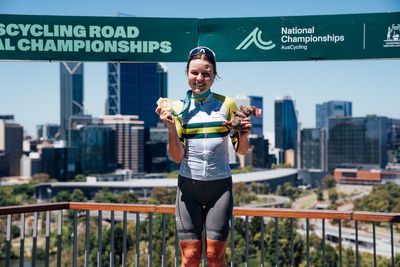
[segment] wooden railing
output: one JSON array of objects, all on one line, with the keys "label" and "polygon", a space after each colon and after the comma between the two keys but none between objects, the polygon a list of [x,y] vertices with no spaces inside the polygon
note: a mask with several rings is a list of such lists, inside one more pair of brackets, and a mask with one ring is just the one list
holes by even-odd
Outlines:
[{"label": "wooden railing", "polygon": [[[36,266],[37,241],[40,237],[38,226],[40,219],[39,214],[45,213],[45,230],[43,235],[46,240],[44,251],[44,266],[49,266],[51,261],[55,261],[57,266],[62,266],[65,259],[62,255],[63,241],[62,231],[63,227],[63,211],[72,211],[73,221],[73,243],[72,266],[88,266],[93,263],[89,256],[91,250],[96,249],[100,252],[104,250],[102,237],[103,221],[109,222],[111,233],[111,244],[109,262],[110,266],[114,266],[115,250],[114,235],[115,219],[115,212],[121,213],[122,217],[118,219],[123,223],[123,251],[119,256],[122,260],[122,265],[126,267],[127,259],[126,229],[128,222],[135,221],[136,231],[135,267],[140,265],[140,257],[143,253],[140,249],[140,223],[145,221],[149,228],[146,234],[147,254],[147,266],[153,266],[153,215],[161,214],[162,233],[161,266],[167,266],[166,237],[166,217],[175,214],[175,207],[171,205],[147,205],[125,204],[93,203],[64,202],[44,204],[4,207],[0,207],[0,220],[6,222],[5,229],[0,229],[0,241],[4,240],[4,244],[0,244],[0,253],[4,258],[0,261],[0,265],[10,266],[12,256],[18,258],[19,265],[23,266],[30,256],[31,266]],[[338,248],[339,266],[344,266],[342,254],[344,249],[344,243],[348,246],[352,244],[355,249],[355,262],[359,267],[361,250],[365,251],[369,249],[372,256],[372,265],[377,267],[377,255],[385,254],[391,266],[395,266],[395,256],[399,253],[400,245],[398,239],[395,234],[394,225],[400,222],[400,214],[390,213],[377,213],[353,211],[315,210],[301,210],[277,208],[251,208],[235,207],[233,211],[233,219],[231,223],[230,248],[228,248],[231,266],[237,266],[235,262],[235,249],[238,243],[238,238],[235,233],[235,224],[241,222],[244,226],[245,252],[242,262],[246,267],[251,257],[249,250],[251,242],[257,242],[249,238],[249,220],[261,217],[258,243],[259,253],[257,266],[265,266],[265,260],[272,261],[274,266],[288,266],[282,260],[287,260],[292,266],[296,266],[295,251],[295,235],[301,235],[305,238],[306,250],[306,257],[305,262],[309,267],[311,263],[310,252],[315,249],[310,244],[310,234],[313,227],[318,229],[313,232],[320,232],[323,266],[327,266],[326,257],[326,250],[327,242],[334,242]],[[290,235],[290,260],[281,258],[282,250],[279,239],[279,222],[284,219],[290,221],[291,230]],[[275,241],[273,257],[266,255],[265,238],[265,225],[268,221],[274,228],[274,236],[269,238]],[[85,262],[78,262],[78,226],[80,222],[85,231]],[[388,252],[377,251],[377,237],[376,230],[377,226],[386,231],[387,241],[390,245]],[[57,212],[56,224],[53,217],[53,225],[57,224],[57,249],[50,248],[51,221],[51,212]],[[89,247],[91,218],[97,217],[97,248]],[[12,225],[18,225],[17,221],[12,219],[19,214],[20,237],[19,248],[19,256],[16,252],[15,242],[12,242]],[[372,227],[371,237],[362,240],[358,223],[369,223]],[[353,225],[351,237],[346,236],[343,232],[343,222]],[[32,238],[32,249],[29,257],[25,257],[26,253],[25,238]],[[175,237],[175,246],[174,265],[179,266],[178,242]],[[330,227],[337,229],[335,233],[326,233],[326,220],[330,221]],[[303,230],[295,230],[295,223],[300,224],[300,220],[304,220]],[[32,233],[26,233],[27,217],[32,216],[29,227]],[[96,259],[97,266],[102,266],[102,256],[99,252]],[[136,215],[128,219],[128,215]],[[387,228],[380,227],[383,223]]]}]

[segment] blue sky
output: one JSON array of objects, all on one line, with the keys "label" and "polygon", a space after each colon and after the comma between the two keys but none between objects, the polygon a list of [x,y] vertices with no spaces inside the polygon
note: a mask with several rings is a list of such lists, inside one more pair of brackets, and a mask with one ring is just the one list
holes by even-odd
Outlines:
[{"label": "blue sky", "polygon": [[[273,131],[274,123],[273,105],[275,97],[279,95],[292,95],[295,99],[303,127],[315,127],[315,104],[332,100],[344,100],[353,102],[353,116],[360,116],[375,114],[400,119],[400,85],[399,80],[400,60],[341,60],[339,61],[297,62],[260,62],[218,63],[218,71],[221,78],[214,85],[212,90],[227,95],[234,96],[238,94],[260,95],[264,97],[264,131]],[[62,0],[0,0],[0,14],[103,16],[114,16],[121,13],[142,17],[216,18],[221,17],[259,17],[366,13],[400,12],[400,0],[342,0],[330,1],[310,0],[298,1],[294,0],[268,1],[264,0],[248,1],[174,1],[70,0],[66,1]],[[59,123],[60,96],[59,87],[59,62],[5,62],[0,64],[0,114],[14,114],[18,123],[22,124],[29,134],[35,134],[36,125],[46,123]],[[86,63],[84,83],[85,93],[85,106],[88,113],[97,116],[103,115],[107,88],[106,63]],[[187,89],[186,77],[184,71],[184,63],[168,63],[169,83],[169,97],[175,99],[181,99]]]}]

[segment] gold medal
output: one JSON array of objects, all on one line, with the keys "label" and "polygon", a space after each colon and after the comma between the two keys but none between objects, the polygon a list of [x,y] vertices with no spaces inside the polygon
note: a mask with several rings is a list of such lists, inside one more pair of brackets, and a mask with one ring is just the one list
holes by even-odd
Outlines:
[{"label": "gold medal", "polygon": [[166,98],[161,98],[161,97],[157,100],[156,104],[159,105],[157,106],[163,110],[172,110],[172,101],[170,99]]}]

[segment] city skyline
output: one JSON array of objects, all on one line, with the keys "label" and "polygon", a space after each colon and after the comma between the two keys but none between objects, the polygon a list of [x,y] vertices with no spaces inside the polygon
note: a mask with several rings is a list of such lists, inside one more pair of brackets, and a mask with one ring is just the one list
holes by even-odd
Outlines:
[{"label": "city skyline", "polygon": [[[400,108],[397,103],[400,98],[400,92],[396,79],[400,65],[400,60],[340,60],[333,61],[252,62],[228,63],[218,62],[218,71],[221,78],[216,81],[212,89],[216,92],[234,97],[238,95],[262,96],[264,100],[263,114],[264,132],[272,132],[274,128],[274,101],[277,96],[288,95],[295,99],[302,128],[315,128],[315,108],[316,104],[334,100],[353,102],[353,117],[360,117],[372,114],[394,118],[400,118]],[[126,2],[109,3],[105,1],[85,1],[85,3],[74,1],[53,3],[49,1],[23,3],[23,1],[1,1],[0,12],[6,14],[101,16],[115,16],[120,12],[137,16],[168,17],[255,17],[363,13],[394,12],[400,11],[400,3],[396,1],[369,1],[350,3],[344,1],[337,1],[331,4],[317,1],[285,1],[273,4],[263,1],[255,1],[252,6],[230,2],[231,8],[227,11],[223,3],[206,1],[214,9],[207,9],[207,13],[188,15],[181,1],[173,1],[167,5],[161,4],[156,9],[150,8],[150,3],[130,4]],[[60,118],[59,73],[59,62],[0,62],[0,71],[3,83],[0,92],[0,114],[14,114],[16,122],[21,124],[30,134],[36,135],[36,125],[50,123],[59,123]],[[84,94],[86,113],[98,117],[105,114],[105,103],[107,96],[107,62],[100,63],[85,63]],[[182,99],[188,87],[184,71],[185,63],[168,63],[168,96],[173,99]]]}]

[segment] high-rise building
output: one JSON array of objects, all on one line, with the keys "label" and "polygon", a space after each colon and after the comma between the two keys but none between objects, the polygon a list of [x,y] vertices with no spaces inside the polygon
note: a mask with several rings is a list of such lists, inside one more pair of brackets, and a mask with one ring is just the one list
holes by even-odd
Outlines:
[{"label": "high-rise building", "polygon": [[44,147],[42,150],[42,162],[42,171],[48,174],[50,178],[54,178],[60,181],[67,181],[73,179],[77,172],[77,149],[68,147]]},{"label": "high-rise building", "polygon": [[116,168],[116,143],[115,130],[110,127],[103,125],[87,125],[73,131],[74,132],[71,146],[77,148],[79,156],[78,157],[82,173],[87,174],[93,174],[108,173],[114,171]]},{"label": "high-rise building", "polygon": [[149,139],[145,145],[145,171],[149,173],[152,172],[169,172],[178,169],[179,165],[171,160],[168,154],[167,148],[168,138],[168,128],[162,123],[158,123],[157,127],[153,127],[149,129]]},{"label": "high-rise building", "polygon": [[250,135],[249,138],[250,143],[253,147],[252,152],[252,166],[258,168],[270,168],[272,164],[271,159],[269,155],[269,145],[268,140],[261,136],[254,135]]},{"label": "high-rise building", "polygon": [[325,102],[321,104],[317,104],[316,107],[316,128],[327,128],[328,126],[329,118],[334,117],[351,117],[352,115],[352,102],[344,101],[328,101],[330,102]]},{"label": "high-rise building", "polygon": [[311,128],[307,129],[301,129],[301,169],[317,169],[324,170],[325,168],[324,164],[325,164],[324,156],[325,146],[325,131],[320,128]]},{"label": "high-rise building", "polygon": [[400,169],[400,120],[396,119],[390,119],[390,126],[388,136],[388,158],[389,166],[387,167],[394,169]]},{"label": "high-rise building", "polygon": [[84,103],[83,105],[84,97],[83,75],[84,73],[83,66],[83,62],[61,62],[60,65],[60,104],[61,111],[60,116],[60,132],[62,140],[67,140],[67,132],[70,127],[70,116],[80,116],[84,114]]},{"label": "high-rise building", "polygon": [[278,148],[284,150],[292,149],[297,150],[298,128],[298,124],[297,111],[296,113],[294,102],[291,97],[287,96],[280,96],[275,99],[275,148]]},{"label": "high-rise building", "polygon": [[[263,108],[263,97],[261,96],[245,96],[239,95],[234,97],[237,104],[238,108],[242,105],[247,105],[254,106],[261,109]],[[255,135],[259,136],[263,136],[263,119],[264,118],[260,117],[251,116],[250,118],[252,125],[252,134]]]},{"label": "high-rise building", "polygon": [[134,115],[139,116],[140,120],[144,121],[145,128],[156,127],[159,117],[155,114],[155,103],[159,97],[167,97],[167,70],[165,65],[158,63],[108,63],[108,98],[106,106],[106,114],[111,115]]},{"label": "high-rise building", "polygon": [[1,160],[2,170],[3,176],[20,176],[20,160],[23,154],[23,127],[20,125],[8,119],[14,118],[7,118],[3,117],[6,119],[0,119],[0,157],[4,158]]},{"label": "high-rise building", "polygon": [[37,125],[37,137],[41,140],[55,140],[60,130],[60,126],[56,124],[44,124],[40,125]]},{"label": "high-rise building", "polygon": [[353,118],[329,118],[328,161],[328,168],[330,172],[338,166],[360,166],[368,168],[385,168],[388,161],[388,141],[390,125],[395,121],[382,116],[372,116]]},{"label": "high-rise building", "polygon": [[139,120],[139,116],[117,115],[109,115],[101,117],[103,124],[110,127],[116,131],[116,160],[118,168],[131,170],[135,173],[144,172],[144,122]]}]

